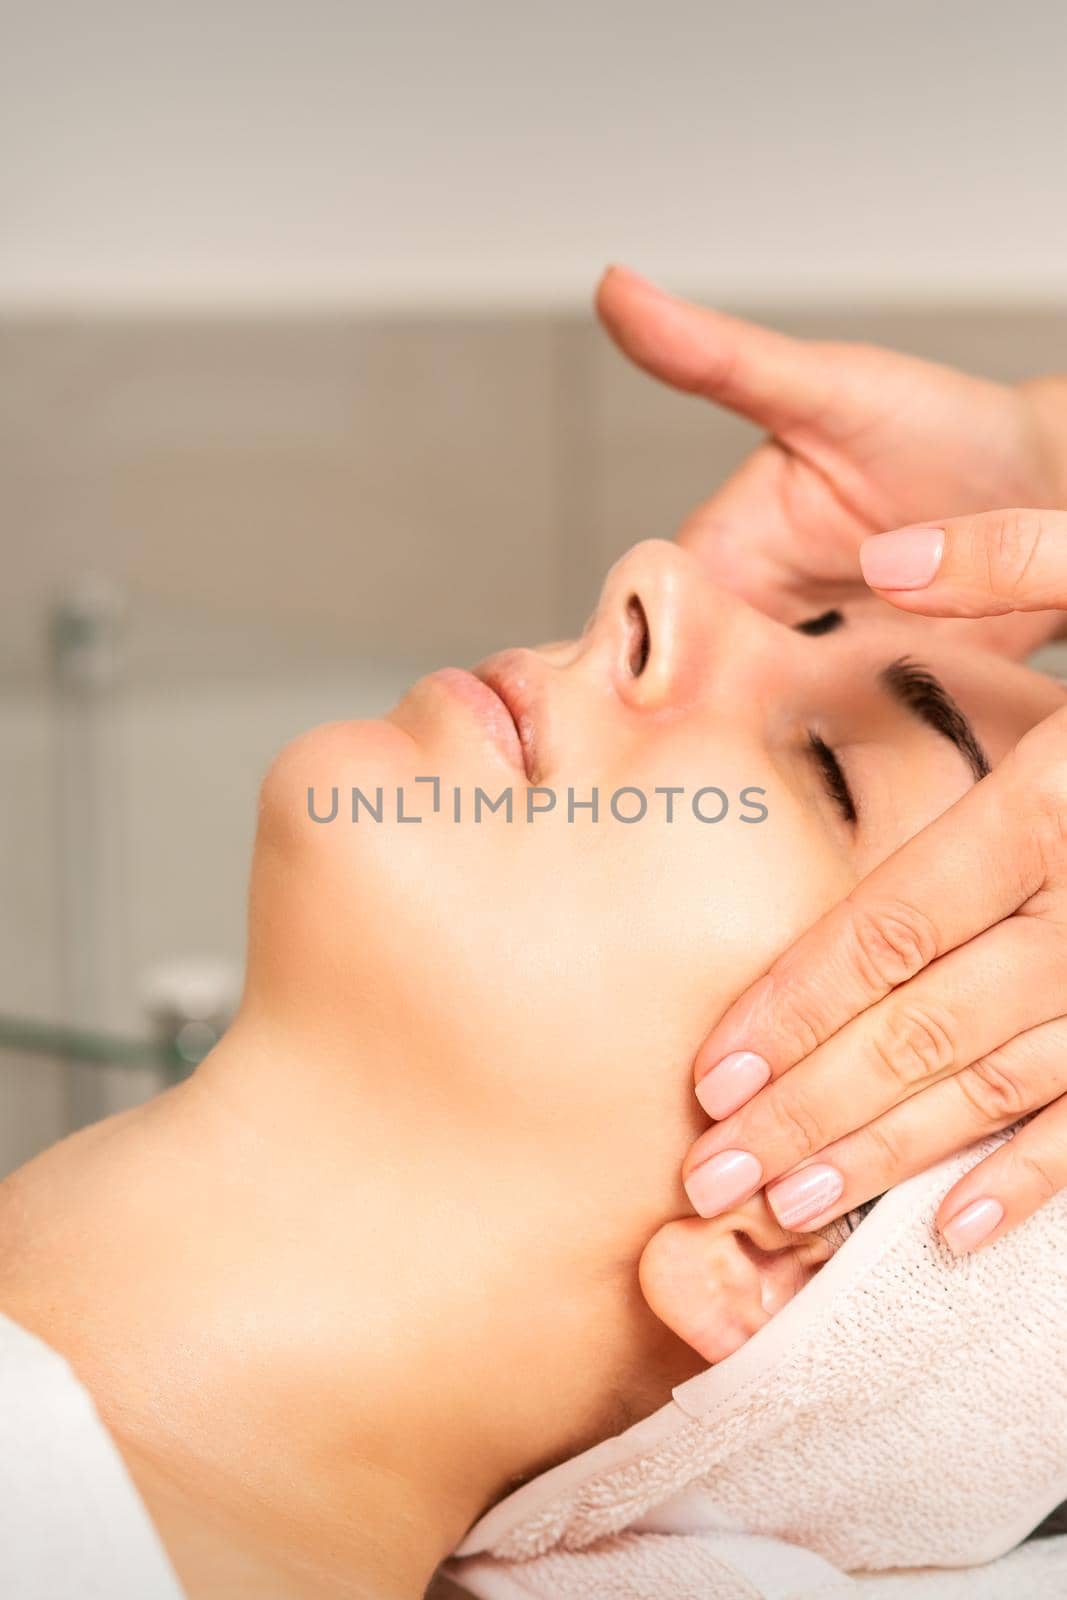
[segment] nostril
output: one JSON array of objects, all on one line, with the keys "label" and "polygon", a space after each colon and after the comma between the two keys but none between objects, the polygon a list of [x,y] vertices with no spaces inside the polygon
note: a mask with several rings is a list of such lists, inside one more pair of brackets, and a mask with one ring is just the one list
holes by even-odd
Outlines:
[{"label": "nostril", "polygon": [[639,596],[635,593],[630,595],[627,604],[627,616],[630,627],[629,665],[632,676],[639,677],[645,669],[649,658],[651,641],[647,617]]}]

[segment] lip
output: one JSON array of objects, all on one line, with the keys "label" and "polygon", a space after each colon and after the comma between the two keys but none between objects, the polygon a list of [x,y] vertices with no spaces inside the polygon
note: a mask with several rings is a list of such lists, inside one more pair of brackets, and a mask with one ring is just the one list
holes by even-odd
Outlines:
[{"label": "lip", "polygon": [[525,752],[517,722],[510,706],[502,694],[481,676],[480,671],[470,672],[460,668],[446,667],[432,673],[427,681],[439,686],[473,713],[508,764],[529,778]]},{"label": "lip", "polygon": [[507,711],[519,742],[522,766],[528,782],[537,783],[537,775],[543,766],[543,749],[544,707],[539,681],[531,672],[531,661],[536,659],[531,652],[523,650],[508,650],[492,656],[472,669],[474,677],[492,691]]}]

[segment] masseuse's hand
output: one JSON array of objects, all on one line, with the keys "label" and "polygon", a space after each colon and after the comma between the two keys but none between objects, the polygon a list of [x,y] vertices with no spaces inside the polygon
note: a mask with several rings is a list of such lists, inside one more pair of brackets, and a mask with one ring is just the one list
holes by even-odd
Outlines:
[{"label": "masseuse's hand", "polygon": [[[998,1238],[1067,1184],[1067,707],[1036,726],[992,773],[876,869],[775,963],[729,1010],[698,1053],[696,1096],[716,1122],[691,1149],[682,1173],[691,1202],[702,1215],[716,1215],[762,1186],[782,1225],[803,1231],[837,1217],[953,1151],[1029,1116],[1013,1137],[975,1167],[947,1194],[936,1219],[950,1248],[961,1253]],[[874,536],[860,551],[865,576],[893,605],[924,616],[985,617],[1067,603],[1067,512],[1005,511]]]},{"label": "masseuse's hand", "polygon": [[[725,485],[688,517],[678,537],[706,563],[717,581],[786,623],[842,603],[881,605],[858,581],[856,551],[865,536],[934,515],[972,513],[994,505],[1055,505],[1067,498],[1067,406],[1055,379],[1012,388],[876,347],[802,341],[676,299],[622,268],[611,268],[599,285],[598,311],[612,338],[631,359],[664,382],[729,408],[769,431],[769,435]],[[1021,657],[1055,632],[1059,617],[1029,613],[937,625],[976,634],[978,642]]]}]

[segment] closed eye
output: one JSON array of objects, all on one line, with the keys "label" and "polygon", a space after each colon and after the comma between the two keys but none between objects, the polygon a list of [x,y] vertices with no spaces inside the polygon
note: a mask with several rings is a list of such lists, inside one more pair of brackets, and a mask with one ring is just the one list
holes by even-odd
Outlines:
[{"label": "closed eye", "polygon": [[857,810],[853,795],[841,765],[835,753],[818,734],[809,730],[808,738],[810,751],[815,761],[827,791],[846,821],[853,826],[857,823]]}]

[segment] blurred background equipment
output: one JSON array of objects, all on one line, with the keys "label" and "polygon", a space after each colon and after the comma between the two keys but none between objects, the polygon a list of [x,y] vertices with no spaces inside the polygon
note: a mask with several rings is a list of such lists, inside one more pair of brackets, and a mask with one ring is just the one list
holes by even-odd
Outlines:
[{"label": "blurred background equipment", "polygon": [[143,1096],[184,1072],[227,1024],[240,987],[246,879],[260,774],[279,745],[315,721],[378,713],[424,667],[564,634],[581,624],[606,564],[638,537],[666,534],[752,446],[754,430],[630,371],[592,324],[588,300],[603,265],[618,258],[684,292],[810,336],[873,340],[1007,379],[1067,367],[1066,10],[1057,3],[775,3],[547,4],[522,10],[466,0],[449,7],[222,0],[167,9],[109,0],[83,12],[42,0],[4,10],[0,109],[0,1172],[80,1122]]}]

